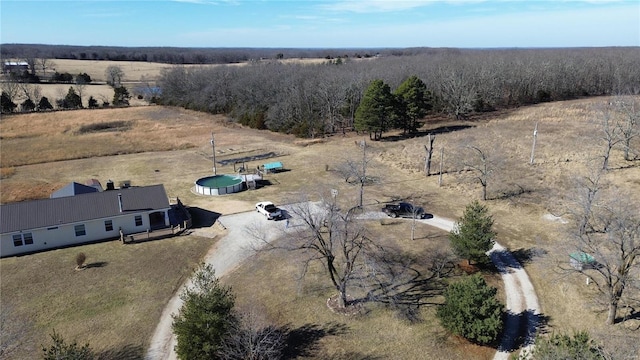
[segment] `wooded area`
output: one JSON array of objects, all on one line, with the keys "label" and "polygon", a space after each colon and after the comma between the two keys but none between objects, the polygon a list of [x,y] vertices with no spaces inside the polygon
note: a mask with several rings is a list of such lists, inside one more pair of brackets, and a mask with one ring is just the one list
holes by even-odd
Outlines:
[{"label": "wooded area", "polygon": [[[239,67],[218,67],[188,68],[178,66],[164,73],[159,82],[162,93],[162,103],[218,114],[226,114],[243,124],[251,127],[295,134],[304,137],[314,137],[353,128],[357,110],[367,88],[376,80],[381,80],[395,94],[400,85],[410,77],[415,76],[425,83],[429,113],[443,113],[461,119],[475,113],[545,102],[612,94],[637,94],[640,90],[640,48],[575,48],[571,49],[506,49],[441,51],[408,56],[381,56],[371,61],[335,60],[317,64],[286,64],[276,61],[252,63]],[[407,117],[406,106],[402,101],[388,106],[395,106]]]},{"label": "wooded area", "polygon": [[0,56],[4,59],[14,59],[37,58],[91,60],[137,61],[146,62],[155,62],[173,64],[223,64],[236,63],[262,59],[319,58],[368,58],[378,54],[399,56],[438,51],[438,49],[424,48],[396,49],[372,48],[345,49],[263,48],[190,48],[168,47],[131,47],[97,46],[50,45],[38,44],[2,44],[0,48]]}]

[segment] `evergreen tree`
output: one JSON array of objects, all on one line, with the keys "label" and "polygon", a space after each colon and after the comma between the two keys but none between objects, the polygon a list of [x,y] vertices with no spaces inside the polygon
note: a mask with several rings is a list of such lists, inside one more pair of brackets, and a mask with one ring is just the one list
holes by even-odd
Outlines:
[{"label": "evergreen tree", "polygon": [[26,99],[21,105],[21,110],[24,112],[30,112],[34,110],[36,106],[34,102],[30,99]]},{"label": "evergreen tree", "polygon": [[98,108],[99,106],[97,101],[93,96],[90,96],[89,100],[88,98],[88,107],[91,108]]},{"label": "evergreen tree", "polygon": [[78,95],[73,87],[70,87],[67,94],[64,99],[62,104],[64,108],[72,109],[81,108],[82,108],[82,104],[80,96]]},{"label": "evergreen tree", "polygon": [[40,100],[38,104],[38,109],[39,111],[48,110],[52,110],[53,108],[52,104],[50,103],[48,98],[44,96],[40,99]]},{"label": "evergreen tree", "polygon": [[382,137],[382,133],[390,127],[392,119],[394,115],[394,97],[391,93],[389,85],[385,84],[382,80],[373,80],[365,92],[355,114],[355,121],[354,126],[356,130],[369,132],[370,138],[373,133],[373,139],[378,140]]},{"label": "evergreen tree", "polygon": [[444,292],[445,302],[437,310],[437,314],[443,326],[452,333],[462,336],[475,343],[482,344],[494,343],[503,330],[502,306],[495,297],[498,289],[488,286],[480,274],[467,277],[461,281],[450,284]]},{"label": "evergreen tree", "polygon": [[492,217],[488,212],[487,207],[481,204],[476,200],[467,206],[463,214],[449,235],[450,242],[454,252],[462,258],[477,262],[482,264],[487,263],[489,259],[486,253],[492,248],[496,234],[492,228],[494,222]]},{"label": "evergreen tree", "polygon": [[535,342],[535,346],[532,352],[522,355],[520,359],[543,360],[553,360],[557,359],[574,360],[602,360],[606,359],[600,347],[591,340],[587,332],[582,331],[576,333],[572,336],[564,334],[553,334],[549,337],[538,336]]},{"label": "evergreen tree", "polygon": [[82,346],[78,346],[77,341],[70,344],[66,343],[60,334],[56,333],[55,330],[50,334],[53,344],[48,347],[42,346],[44,360],[59,360],[63,359],[68,360],[93,360],[95,356],[88,343]]},{"label": "evergreen tree", "polygon": [[113,105],[116,106],[124,106],[129,105],[129,100],[131,96],[125,86],[115,87],[114,90]]},{"label": "evergreen tree", "polygon": [[0,106],[1,104],[1,112],[4,113],[9,113],[13,112],[17,105],[13,102],[11,98],[7,93],[3,91],[1,95]]},{"label": "evergreen tree", "polygon": [[417,120],[423,118],[432,107],[431,98],[431,94],[427,89],[423,81],[414,75],[407,79],[396,89],[395,94],[404,105],[404,116],[399,119],[405,119],[396,126],[406,131],[413,131],[417,130]]},{"label": "evergreen tree", "polygon": [[184,303],[177,316],[174,316],[172,327],[177,339],[176,353],[180,359],[218,359],[225,339],[236,325],[237,320],[232,310],[234,305],[234,298],[229,288],[221,285],[215,275],[213,268],[209,265],[203,265],[196,271],[192,287],[188,288],[180,295]]}]

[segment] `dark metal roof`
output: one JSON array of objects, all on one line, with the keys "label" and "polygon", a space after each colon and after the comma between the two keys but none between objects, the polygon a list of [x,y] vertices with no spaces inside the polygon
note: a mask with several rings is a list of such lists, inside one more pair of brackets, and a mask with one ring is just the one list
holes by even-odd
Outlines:
[{"label": "dark metal roof", "polygon": [[[31,229],[48,227],[81,222],[96,219],[113,217],[118,215],[135,213],[143,211],[166,209],[170,207],[166,193],[163,185],[152,185],[154,186],[136,187],[84,194],[66,197],[29,201],[0,205],[0,233],[6,233]],[[118,194],[122,194],[123,213],[119,211]]]}]

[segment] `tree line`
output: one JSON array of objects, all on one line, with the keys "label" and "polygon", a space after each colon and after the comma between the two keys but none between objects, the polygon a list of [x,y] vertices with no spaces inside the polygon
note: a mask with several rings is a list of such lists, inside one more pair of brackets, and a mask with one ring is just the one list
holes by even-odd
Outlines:
[{"label": "tree line", "polygon": [[172,47],[131,47],[97,46],[50,45],[38,44],[1,44],[0,49],[0,58],[5,59],[21,59],[38,58],[61,59],[94,60],[156,62],[172,64],[221,64],[236,63],[262,59],[307,58],[363,58],[372,57],[380,54],[398,56],[409,55],[423,52],[444,51],[450,51],[446,49],[415,48],[403,49],[372,48],[344,49],[333,49],[277,48],[194,48]]},{"label": "tree line", "polygon": [[[374,86],[382,91],[386,109],[380,113],[391,124],[400,117],[406,117],[431,113],[445,114],[462,120],[472,114],[544,102],[613,94],[636,94],[640,92],[640,48],[573,48],[569,49],[525,49],[473,50],[429,52],[408,56],[382,56],[370,61],[359,61],[351,59],[328,60],[321,64],[285,63],[274,61],[249,63],[245,66],[234,66],[191,68],[177,66],[163,73],[158,83],[162,91],[161,103],[217,114],[226,114],[242,124],[257,128],[290,133],[305,137],[314,137],[355,128],[357,111],[369,87]],[[408,109],[406,101],[395,101],[385,93],[407,92],[399,87],[412,76],[416,77],[424,86],[421,108]],[[385,131],[395,126],[383,126],[378,130]]]}]

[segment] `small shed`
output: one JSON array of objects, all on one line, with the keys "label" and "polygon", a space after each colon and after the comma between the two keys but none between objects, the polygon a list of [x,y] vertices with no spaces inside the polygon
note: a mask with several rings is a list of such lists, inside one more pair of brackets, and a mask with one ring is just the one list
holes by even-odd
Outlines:
[{"label": "small shed", "polygon": [[264,168],[265,173],[274,173],[283,170],[283,166],[282,162],[270,162],[272,163],[267,163],[263,165],[263,170]]},{"label": "small shed", "polygon": [[592,268],[594,268],[597,262],[594,257],[584,252],[575,252],[570,254],[570,264],[574,269],[578,270],[582,270]]}]

